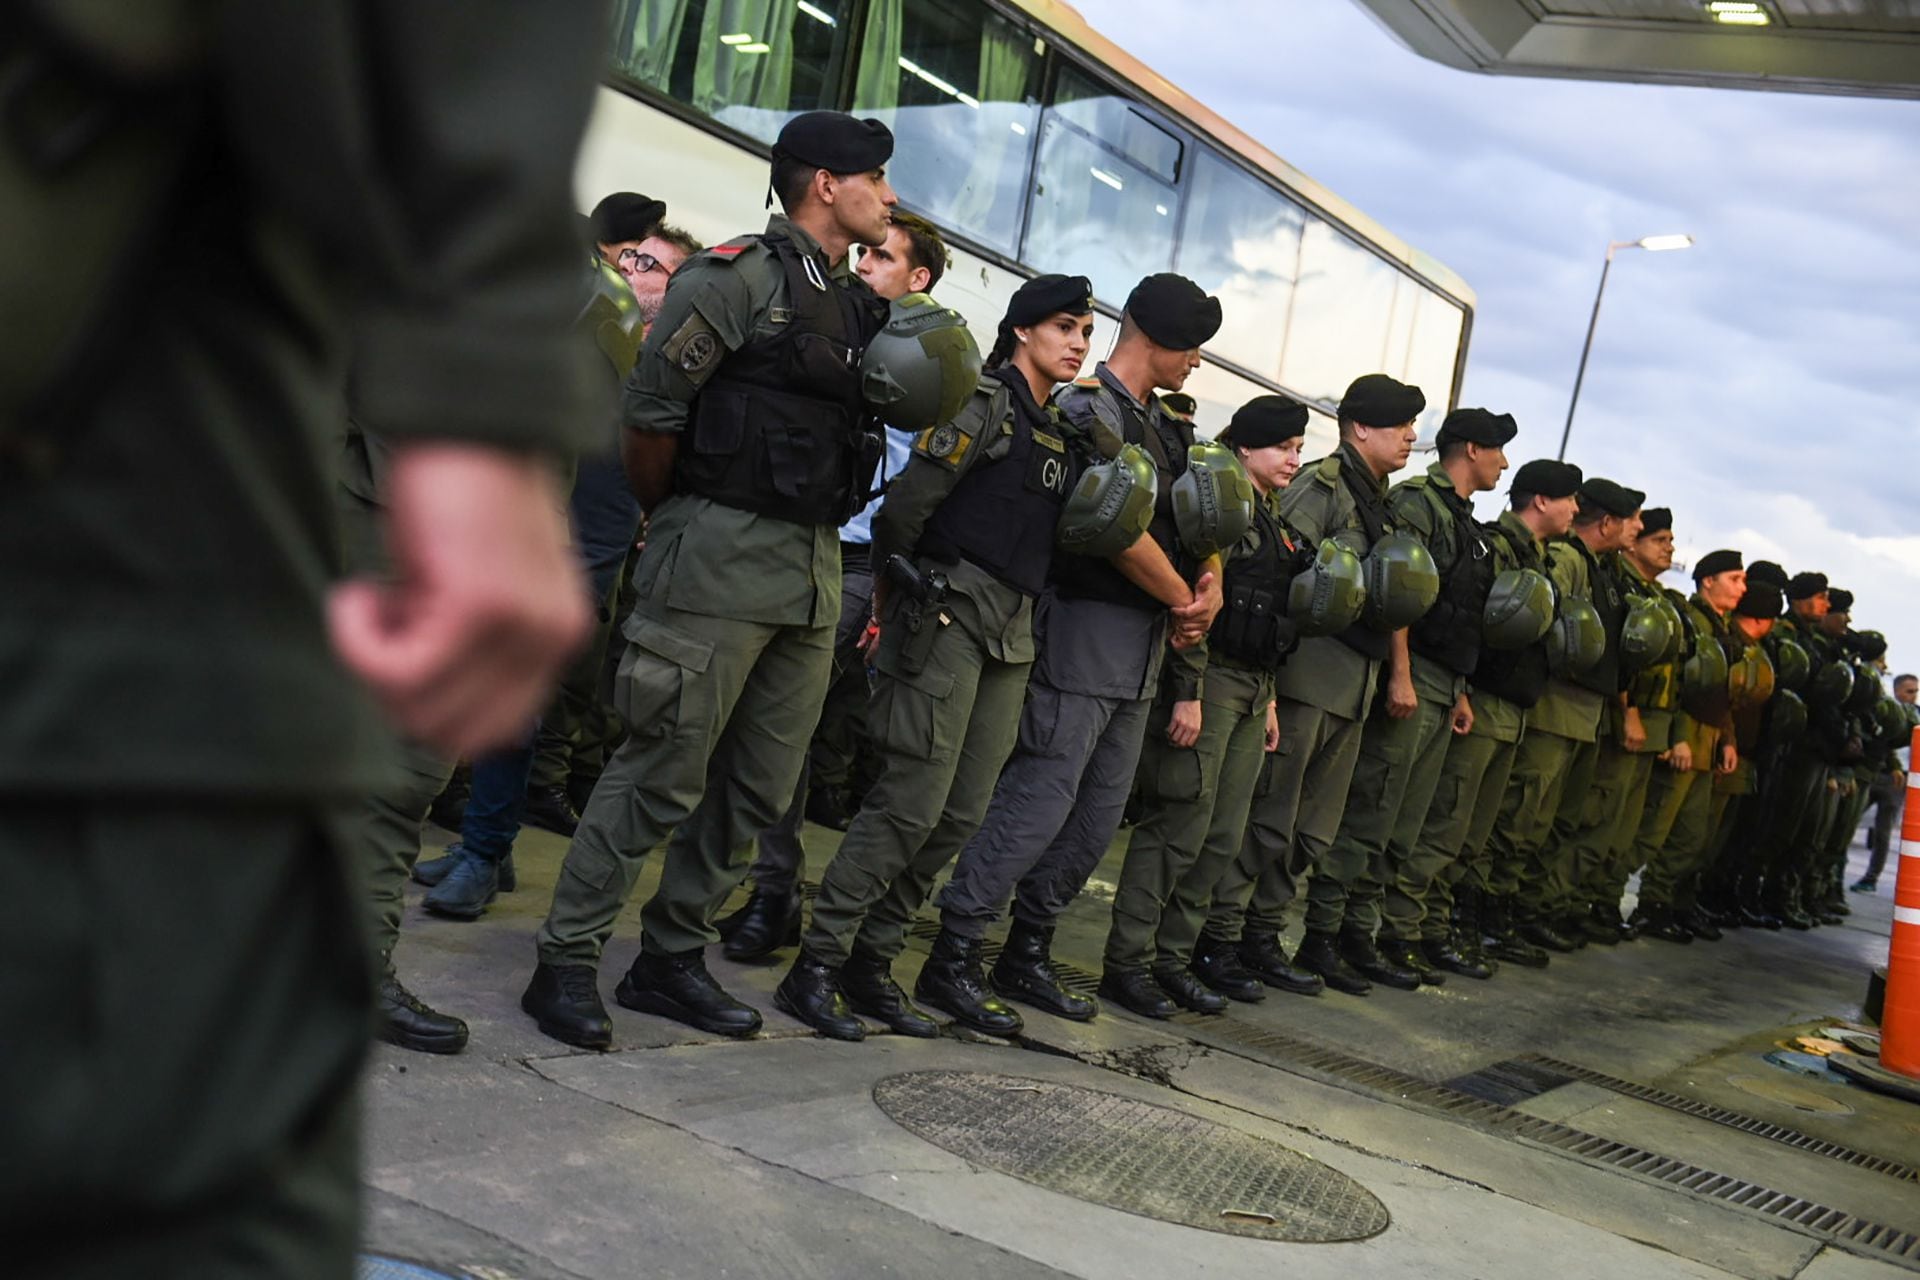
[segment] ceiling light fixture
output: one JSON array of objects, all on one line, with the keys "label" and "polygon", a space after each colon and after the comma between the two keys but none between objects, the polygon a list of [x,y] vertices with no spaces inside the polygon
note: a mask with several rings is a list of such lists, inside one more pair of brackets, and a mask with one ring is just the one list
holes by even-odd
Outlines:
[{"label": "ceiling light fixture", "polygon": [[1763,6],[1753,0],[1707,0],[1704,6],[1710,17],[1716,22],[1722,24],[1757,27],[1771,25],[1771,16]]}]

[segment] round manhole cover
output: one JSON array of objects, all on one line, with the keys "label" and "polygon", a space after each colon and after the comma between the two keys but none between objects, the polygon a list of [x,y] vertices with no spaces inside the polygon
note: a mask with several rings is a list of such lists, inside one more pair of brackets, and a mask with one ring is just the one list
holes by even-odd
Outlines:
[{"label": "round manhole cover", "polygon": [[1743,1075],[1728,1076],[1729,1083],[1751,1095],[1784,1104],[1804,1112],[1835,1115],[1853,1114],[1853,1107],[1821,1093],[1783,1081]]},{"label": "round manhole cover", "polygon": [[355,1280],[462,1280],[456,1274],[431,1269],[411,1262],[375,1255],[361,1255],[358,1260]]},{"label": "round manhole cover", "polygon": [[970,1072],[926,1071],[888,1077],[874,1085],[874,1100],[889,1117],[914,1134],[959,1156],[1048,1189],[1134,1214],[1222,1233],[1293,1242],[1359,1241],[1377,1235],[1391,1223],[1387,1209],[1373,1194],[1335,1169],[1262,1138],[1183,1112],[1089,1089],[1009,1076]]}]

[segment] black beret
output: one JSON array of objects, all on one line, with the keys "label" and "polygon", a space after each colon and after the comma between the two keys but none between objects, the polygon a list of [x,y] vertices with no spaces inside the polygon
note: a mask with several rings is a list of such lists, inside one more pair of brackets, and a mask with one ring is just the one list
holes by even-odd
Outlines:
[{"label": "black beret", "polygon": [[1790,601],[1808,599],[1828,590],[1829,584],[1825,574],[1813,572],[1803,572],[1794,575],[1789,581],[1785,589],[1786,598]]},{"label": "black beret", "polygon": [[1578,489],[1583,506],[1596,507],[1606,514],[1623,519],[1629,518],[1640,510],[1646,496],[1643,492],[1630,489],[1606,478],[1594,477],[1585,480]]},{"label": "black beret", "polygon": [[1524,464],[1516,471],[1510,485],[1510,493],[1559,499],[1573,496],[1579,489],[1583,478],[1581,470],[1578,466],[1551,459],[1535,459]]},{"label": "black beret", "polygon": [[1023,327],[1038,323],[1051,315],[1063,312],[1078,316],[1089,315],[1093,309],[1091,285],[1087,277],[1046,274],[1025,282],[1010,299],[1003,323]]},{"label": "black beret", "polygon": [[1218,332],[1222,322],[1222,309],[1218,299],[1208,295],[1193,281],[1175,273],[1159,273],[1142,278],[1127,299],[1125,310],[1139,329],[1157,345],[1176,351],[1191,350],[1202,346]]},{"label": "black beret", "polygon": [[1781,590],[1770,581],[1753,579],[1750,574],[1745,593],[1734,609],[1734,614],[1751,618],[1770,619],[1779,617],[1785,607]]},{"label": "black beret", "polygon": [[1672,529],[1673,519],[1671,508],[1661,507],[1650,507],[1641,509],[1642,527],[1638,537],[1644,538],[1654,534]]},{"label": "black beret", "polygon": [[1448,414],[1435,438],[1436,447],[1442,447],[1456,440],[1491,447],[1502,447],[1517,435],[1517,424],[1511,414],[1495,414],[1483,408],[1459,408]]},{"label": "black beret", "polygon": [[1707,577],[1729,571],[1743,568],[1743,556],[1738,550],[1720,549],[1709,553],[1699,559],[1693,569],[1693,578],[1697,582]]},{"label": "black beret", "polygon": [[1771,584],[1784,594],[1789,580],[1783,567],[1774,562],[1762,560],[1753,562],[1748,568],[1749,585],[1758,582]]},{"label": "black beret", "polygon": [[809,111],[796,116],[783,126],[772,149],[775,161],[785,158],[836,174],[856,174],[878,169],[892,157],[895,139],[886,125],[877,119],[857,119],[848,114],[832,111]]},{"label": "black beret", "polygon": [[1198,404],[1195,396],[1182,392],[1161,392],[1158,396],[1161,406],[1174,415],[1191,423],[1197,414]]},{"label": "black beret", "polygon": [[667,209],[665,202],[632,192],[618,192],[608,195],[597,203],[589,217],[595,239],[600,244],[613,244],[647,239],[665,217]]},{"label": "black beret", "polygon": [[1859,656],[1869,661],[1874,661],[1884,656],[1889,644],[1881,632],[1874,630],[1849,631],[1844,638],[1846,645]]},{"label": "black beret", "polygon": [[1305,405],[1286,396],[1275,394],[1257,396],[1239,407],[1232,416],[1226,434],[1232,445],[1251,449],[1276,445],[1304,434],[1310,413]]},{"label": "black beret", "polygon": [[1844,589],[1830,587],[1828,593],[1831,613],[1850,613],[1855,598],[1851,591]]},{"label": "black beret", "polygon": [[1426,408],[1426,398],[1419,388],[1401,383],[1385,374],[1376,373],[1364,375],[1354,380],[1347,389],[1339,405],[1339,418],[1371,427],[1394,427],[1410,422]]}]

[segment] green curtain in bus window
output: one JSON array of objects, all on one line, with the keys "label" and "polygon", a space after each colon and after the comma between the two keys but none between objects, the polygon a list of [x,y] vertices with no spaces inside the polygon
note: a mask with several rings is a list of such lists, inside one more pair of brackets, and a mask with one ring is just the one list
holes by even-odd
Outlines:
[{"label": "green curtain in bus window", "polygon": [[856,72],[853,112],[878,116],[895,131],[898,146],[889,173],[903,201],[941,225],[1006,253],[1013,252],[1025,190],[1040,60],[1030,36],[976,0],[872,0]]},{"label": "green curtain in bus window", "polygon": [[[794,52],[793,27],[799,12],[796,0],[708,0],[698,45],[693,84],[693,106],[753,135],[771,140],[788,113],[792,92]],[[770,120],[759,113],[777,112],[779,117]]]},{"label": "green curtain in bus window", "polygon": [[616,68],[630,78],[665,92],[671,92],[670,77],[690,0],[616,0],[612,14]]}]

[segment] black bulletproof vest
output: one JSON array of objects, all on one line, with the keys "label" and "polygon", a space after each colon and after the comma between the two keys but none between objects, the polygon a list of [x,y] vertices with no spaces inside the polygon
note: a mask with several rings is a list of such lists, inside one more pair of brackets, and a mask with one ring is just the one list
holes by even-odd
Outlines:
[{"label": "black bulletproof vest", "polygon": [[1589,599],[1600,619],[1606,642],[1602,658],[1589,669],[1569,675],[1572,681],[1611,700],[1626,688],[1620,656],[1620,641],[1627,610],[1627,602],[1618,581],[1576,535],[1568,534],[1566,540],[1585,560],[1588,567]]},{"label": "black bulletproof vest", "polygon": [[[1057,428],[1034,402],[1024,376],[1008,364],[989,373],[1008,387],[994,402],[1008,404],[1013,430],[1007,454],[999,458],[980,458],[934,511],[921,536],[918,551],[931,559],[952,563],[964,558],[1014,589],[1033,597],[1039,595],[1047,580],[1059,516],[1076,472]],[[986,429],[998,431],[1000,414]]]},{"label": "black bulletproof vest", "polygon": [[756,337],[728,356],[694,401],[689,432],[678,454],[675,488],[733,507],[799,523],[839,525],[864,506],[883,442],[862,401],[860,361],[866,345],[883,324],[887,307],[862,283],[839,284],[783,235],[764,236],[785,270],[793,318],[770,335]]},{"label": "black bulletproof vest", "polygon": [[1479,657],[1485,608],[1495,575],[1491,546],[1468,510],[1455,510],[1466,505],[1454,495],[1441,495],[1428,480],[1423,486],[1424,497],[1435,510],[1443,536],[1432,549],[1441,577],[1441,589],[1433,607],[1410,628],[1409,648],[1461,675],[1473,674]]},{"label": "black bulletproof vest", "polygon": [[1297,630],[1287,613],[1288,589],[1294,577],[1305,568],[1311,554],[1294,545],[1282,525],[1263,500],[1256,500],[1254,514],[1259,543],[1253,554],[1231,560],[1226,567],[1222,608],[1209,631],[1209,648],[1248,665],[1269,670],[1276,669],[1297,643]]},{"label": "black bulletproof vest", "polygon": [[[1341,457],[1339,476],[1355,500],[1357,512],[1365,531],[1369,552],[1392,527],[1387,506],[1374,478],[1357,456]],[[1335,638],[1373,661],[1384,661],[1390,652],[1390,634],[1368,625],[1362,620],[1357,620]]]},{"label": "black bulletproof vest", "polygon": [[[1505,650],[1481,647],[1471,678],[1472,686],[1498,696],[1523,709],[1535,706],[1546,691],[1549,678],[1548,656],[1544,640],[1517,650]],[[1520,566],[1545,572],[1544,557],[1531,538],[1526,546],[1518,545],[1505,529],[1495,525],[1482,526],[1486,536],[1504,541]]]},{"label": "black bulletproof vest", "polygon": [[[1157,472],[1157,492],[1154,514],[1148,530],[1182,576],[1189,577],[1194,564],[1179,542],[1172,507],[1172,481],[1186,469],[1187,450],[1193,439],[1192,426],[1150,407],[1144,414],[1125,398],[1103,385],[1097,393],[1119,416],[1100,418],[1125,441],[1140,445],[1153,461]],[[1147,611],[1161,611],[1165,606],[1127,578],[1107,560],[1067,554],[1054,562],[1053,580],[1057,590],[1064,596],[1101,600]],[[1079,400],[1080,412],[1097,414],[1088,397]]]}]

